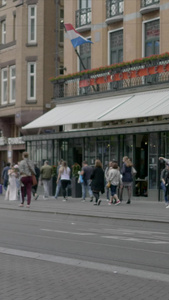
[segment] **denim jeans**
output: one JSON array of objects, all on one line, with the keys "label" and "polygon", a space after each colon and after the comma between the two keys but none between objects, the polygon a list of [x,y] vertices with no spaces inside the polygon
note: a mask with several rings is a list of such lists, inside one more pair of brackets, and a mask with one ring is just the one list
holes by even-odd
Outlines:
[{"label": "denim jeans", "polygon": [[44,194],[45,197],[49,197],[49,190],[50,180],[43,179],[42,182],[43,182]]},{"label": "denim jeans", "polygon": [[167,204],[168,202],[168,195],[166,193],[166,187],[164,183],[162,181],[161,183],[161,189],[163,190],[164,194],[164,199]]},{"label": "denim jeans", "polygon": [[59,181],[56,188],[55,197],[56,199],[58,197],[61,187],[61,180],[59,180]]},{"label": "denim jeans", "polygon": [[85,199],[86,197],[86,192],[88,189],[89,196],[92,197],[93,197],[93,193],[91,189],[90,183],[90,179],[88,180],[87,181],[87,186],[83,181],[82,186],[82,198]]}]

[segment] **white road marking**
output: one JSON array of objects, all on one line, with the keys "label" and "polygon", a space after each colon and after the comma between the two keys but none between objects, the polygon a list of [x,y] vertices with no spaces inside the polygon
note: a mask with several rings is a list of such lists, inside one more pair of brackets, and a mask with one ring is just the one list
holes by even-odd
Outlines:
[{"label": "white road marking", "polygon": [[[162,244],[169,244],[169,241],[162,241],[158,239],[157,239],[139,238],[122,236],[118,235],[108,235],[102,236],[103,235],[99,236],[102,238],[118,240],[132,242],[136,242],[141,243],[161,245]],[[46,229],[41,228],[40,230],[43,231],[47,232],[51,232],[67,234],[73,235],[86,236],[97,236],[99,235],[95,233],[85,232],[74,232],[58,230]]]},{"label": "white road marking", "polygon": [[41,229],[42,231],[51,232],[61,233],[68,234],[76,235],[85,236],[92,236],[97,234],[91,233],[77,232],[71,232],[67,231],[55,230],[45,229]]},{"label": "white road marking", "polygon": [[121,236],[102,236],[102,238],[112,239],[126,241],[137,242],[141,243],[156,244],[169,244],[169,242],[157,240],[150,239],[136,238],[129,238]]},{"label": "white road marking", "polygon": [[117,232],[117,231],[122,233],[125,234],[138,234],[153,235],[167,235],[169,234],[164,232],[148,231],[138,230],[132,229],[119,228],[115,229],[105,229],[105,231],[111,231],[115,232],[113,231]]}]

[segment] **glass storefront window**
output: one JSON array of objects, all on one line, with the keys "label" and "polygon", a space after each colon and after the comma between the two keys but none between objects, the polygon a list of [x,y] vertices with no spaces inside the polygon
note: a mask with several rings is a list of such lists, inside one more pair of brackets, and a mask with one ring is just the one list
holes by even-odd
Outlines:
[{"label": "glass storefront window", "polygon": [[54,164],[58,164],[57,163],[59,160],[60,159],[58,153],[58,144],[57,140],[54,140],[54,154],[53,152],[54,156]]},{"label": "glass storefront window", "polygon": [[47,156],[47,160],[48,160],[50,165],[53,164],[53,147],[52,140],[48,140],[47,143],[47,150],[48,148]]},{"label": "glass storefront window", "polygon": [[37,153],[36,162],[39,168],[40,166],[41,168],[41,154],[42,156],[41,151],[41,141],[37,141],[37,151],[36,149]]},{"label": "glass storefront window", "polygon": [[47,161],[47,141],[42,141],[42,146],[41,144],[42,150],[42,158],[41,156],[42,164],[43,164],[46,159]]},{"label": "glass storefront window", "polygon": [[68,141],[61,141],[60,148],[60,157],[66,161],[68,160]]},{"label": "glass storefront window", "polygon": [[149,188],[152,189],[157,189],[158,185],[158,134],[156,133],[150,133],[149,139]]},{"label": "glass storefront window", "polygon": [[97,141],[96,157],[102,162],[103,166],[103,168],[107,167],[108,163],[110,159],[110,142],[108,138],[108,137],[105,138],[108,140],[104,140],[104,137],[102,141]]},{"label": "glass storefront window", "polygon": [[110,139],[110,160],[114,159],[118,161],[118,136],[111,136]]},{"label": "glass storefront window", "polygon": [[128,156],[132,161],[133,157],[133,135],[125,135],[124,138],[124,156]]}]

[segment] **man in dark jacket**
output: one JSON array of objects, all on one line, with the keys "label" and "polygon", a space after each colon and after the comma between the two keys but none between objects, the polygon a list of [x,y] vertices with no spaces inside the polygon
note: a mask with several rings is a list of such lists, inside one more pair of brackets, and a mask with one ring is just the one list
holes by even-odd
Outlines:
[{"label": "man in dark jacket", "polygon": [[93,192],[94,198],[95,196],[95,201],[94,205],[100,205],[101,201],[101,199],[99,199],[99,192],[104,193],[104,172],[102,166],[102,164],[100,160],[96,160],[95,163],[95,168],[94,168],[90,178],[91,178],[92,182],[91,184],[91,188]]},{"label": "man in dark jacket", "polygon": [[9,168],[10,170],[10,163],[7,163],[5,167],[3,168],[2,175],[4,189],[7,190],[8,182],[8,176],[9,178],[8,173]]}]

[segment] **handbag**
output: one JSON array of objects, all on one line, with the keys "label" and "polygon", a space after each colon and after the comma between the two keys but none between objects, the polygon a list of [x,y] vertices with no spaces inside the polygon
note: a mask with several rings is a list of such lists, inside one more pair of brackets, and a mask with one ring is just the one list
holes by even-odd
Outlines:
[{"label": "handbag", "polygon": [[84,182],[83,177],[80,173],[78,180],[78,183],[83,183]]},{"label": "handbag", "polygon": [[112,187],[111,186],[111,182],[109,181],[106,186],[108,188]]},{"label": "handbag", "polygon": [[37,184],[37,180],[34,174],[32,174],[32,186],[38,185]]},{"label": "handbag", "polygon": [[131,172],[134,177],[137,173],[136,169],[133,167],[132,166],[132,171]]},{"label": "handbag", "polygon": [[37,180],[34,173],[33,172],[28,163],[27,164],[29,169],[32,175],[32,186],[38,185],[37,184]]}]

